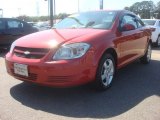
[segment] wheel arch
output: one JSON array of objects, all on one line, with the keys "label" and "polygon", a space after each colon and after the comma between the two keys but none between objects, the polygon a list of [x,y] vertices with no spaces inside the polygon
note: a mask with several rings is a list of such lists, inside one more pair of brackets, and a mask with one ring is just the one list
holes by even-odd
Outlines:
[{"label": "wheel arch", "polygon": [[[101,58],[106,54],[108,53],[112,55],[115,61],[115,66],[117,69],[118,60],[118,56],[116,50],[113,48],[107,48],[103,53],[101,57]],[[100,61],[100,60],[99,59],[99,61]]]},{"label": "wheel arch", "polygon": [[[110,54],[113,58],[115,63],[114,62],[115,66],[115,70],[113,76],[115,75],[117,66],[117,53],[115,49],[113,48],[108,48],[105,50],[104,51],[101,56],[98,63],[100,66],[103,64],[100,62],[103,61],[106,54]],[[95,87],[100,90],[104,90],[108,88],[112,85],[112,81],[109,85],[106,86],[104,85],[100,77],[100,73],[102,73],[98,71],[100,70],[101,66],[99,69],[99,66],[98,66],[96,71],[95,80],[93,83],[94,87]],[[112,80],[113,82],[113,77]]]}]

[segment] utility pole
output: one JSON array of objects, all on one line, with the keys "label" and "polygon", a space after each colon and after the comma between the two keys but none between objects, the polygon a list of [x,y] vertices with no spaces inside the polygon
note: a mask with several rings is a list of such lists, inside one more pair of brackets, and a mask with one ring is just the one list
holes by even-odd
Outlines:
[{"label": "utility pole", "polygon": [[100,0],[100,9],[103,10],[103,0]]},{"label": "utility pole", "polygon": [[80,11],[79,4],[79,0],[78,1],[78,14]]},{"label": "utility pole", "polygon": [[[50,0],[50,24],[52,28],[53,26],[53,0]],[[55,1],[56,0],[54,0],[54,1]]]},{"label": "utility pole", "polygon": [[56,4],[55,0],[54,1],[54,15],[55,19],[54,17],[54,23],[53,24],[57,23],[56,22]]},{"label": "utility pole", "polygon": [[48,0],[48,16],[50,16],[50,0]]},{"label": "utility pole", "polygon": [[[49,11],[50,17],[50,25],[52,28],[54,23],[53,22],[53,0],[48,0],[48,4],[48,7],[50,8],[48,8],[50,12]],[[55,2],[55,0],[54,1],[54,17],[56,13],[55,11],[56,11],[55,5],[56,7]],[[47,0],[44,0],[46,1],[47,1]]]},{"label": "utility pole", "polygon": [[36,1],[36,8],[37,16],[39,16],[39,1]]},{"label": "utility pole", "polygon": [[3,16],[3,9],[0,9],[0,18],[4,17]]},{"label": "utility pole", "polygon": [[21,8],[18,8],[18,15],[21,16]]}]

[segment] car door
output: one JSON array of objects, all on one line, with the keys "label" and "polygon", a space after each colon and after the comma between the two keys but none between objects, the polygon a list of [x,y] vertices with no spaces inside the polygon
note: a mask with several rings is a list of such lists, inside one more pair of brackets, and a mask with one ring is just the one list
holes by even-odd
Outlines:
[{"label": "car door", "polygon": [[[136,20],[136,16],[135,16],[131,14],[127,13],[128,14],[125,14],[121,17],[119,25],[120,33],[121,33],[118,39],[120,43],[120,59],[119,64],[122,65],[127,63],[135,59],[139,56],[140,56],[139,51],[139,50],[141,47],[140,42],[139,42],[142,36],[140,36],[140,30],[138,28]],[[125,30],[125,32],[122,28],[122,27],[127,24],[129,24],[134,26],[134,29],[130,30]]]},{"label": "car door", "polygon": [[147,47],[148,43],[147,40],[148,42],[148,37],[146,33],[146,29],[144,24],[141,20],[140,18],[136,18],[138,28],[137,29],[137,35],[136,35],[138,40],[137,41],[137,46],[136,47],[137,51],[137,55],[141,56],[142,55],[143,55]]}]

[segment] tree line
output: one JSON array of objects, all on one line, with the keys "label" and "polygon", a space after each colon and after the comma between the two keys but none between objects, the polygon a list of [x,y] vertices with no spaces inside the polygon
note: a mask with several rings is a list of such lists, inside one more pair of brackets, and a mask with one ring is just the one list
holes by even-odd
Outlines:
[{"label": "tree line", "polygon": [[[126,7],[123,9],[133,12],[139,16],[144,19],[148,19],[153,18],[160,19],[160,1],[156,4],[154,4],[154,2],[150,0],[148,1],[137,2],[130,6],[131,7]],[[51,20],[49,18],[49,16],[34,16],[36,17],[26,16],[25,15],[17,17],[18,19],[23,20],[28,22],[32,21],[33,22],[43,21],[47,21]],[[68,16],[70,14],[65,13],[61,13],[57,15],[56,16],[55,14],[53,18],[56,19],[62,19]]]},{"label": "tree line", "polygon": [[[32,22],[31,21],[33,22],[44,21],[49,21],[50,19],[50,17],[48,16],[32,16],[34,17],[30,16],[22,15],[23,16],[19,16],[15,18],[28,22]],[[61,13],[57,15],[55,15],[54,14],[53,19],[63,19],[68,16],[70,15],[66,13]]]},{"label": "tree line", "polygon": [[141,2],[137,2],[133,4],[133,5],[129,7],[126,7],[123,9],[131,11],[132,12],[133,12],[138,15],[143,19],[148,19],[153,18],[160,19],[160,1],[156,4],[155,5],[153,1],[143,1]]}]

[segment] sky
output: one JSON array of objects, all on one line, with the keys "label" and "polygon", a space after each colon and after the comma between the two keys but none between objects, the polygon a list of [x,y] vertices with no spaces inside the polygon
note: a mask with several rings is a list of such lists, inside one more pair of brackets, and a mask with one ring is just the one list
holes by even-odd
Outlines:
[{"label": "sky", "polygon": [[[48,1],[42,0],[0,0],[0,9],[3,9],[3,13],[3,17],[14,17],[22,15],[33,16],[39,16],[48,15]],[[78,12],[78,1],[79,1],[79,11],[86,11],[95,10],[99,10],[99,0],[55,0],[56,4],[56,14],[63,13],[69,13],[69,14]],[[130,6],[136,2],[140,2],[144,0],[104,0],[104,9],[122,9],[127,6]],[[155,4],[160,0],[152,0]],[[2,11],[0,11],[0,13],[1,15]]]}]

